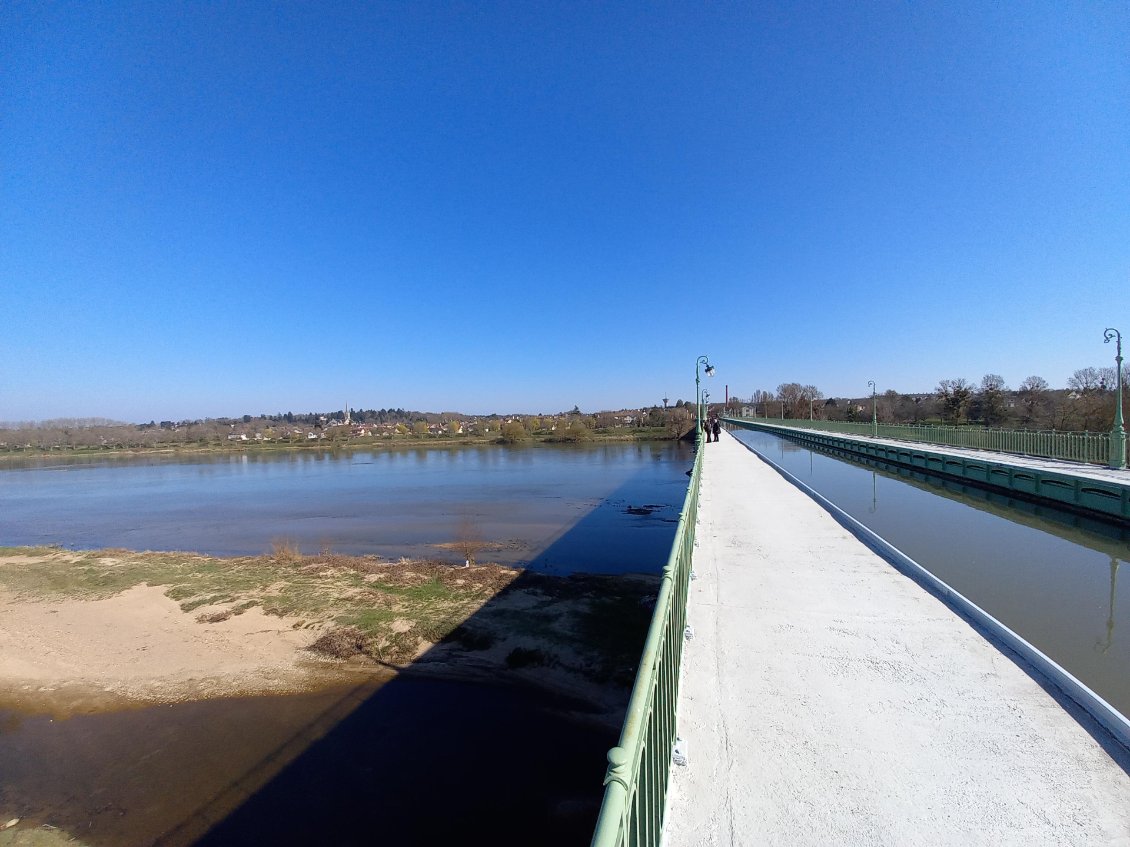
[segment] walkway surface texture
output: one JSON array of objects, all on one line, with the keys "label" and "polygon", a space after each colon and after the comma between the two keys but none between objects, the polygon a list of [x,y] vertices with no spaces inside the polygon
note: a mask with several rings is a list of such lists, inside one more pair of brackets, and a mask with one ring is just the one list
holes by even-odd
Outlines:
[{"label": "walkway surface texture", "polygon": [[720,442],[706,445],[688,616],[694,634],[685,646],[678,724],[688,764],[673,767],[664,836],[667,847],[710,845],[1130,845],[1130,756],[1083,715],[1070,713],[1015,662],[932,595],[873,553],[814,502],[725,432]]}]

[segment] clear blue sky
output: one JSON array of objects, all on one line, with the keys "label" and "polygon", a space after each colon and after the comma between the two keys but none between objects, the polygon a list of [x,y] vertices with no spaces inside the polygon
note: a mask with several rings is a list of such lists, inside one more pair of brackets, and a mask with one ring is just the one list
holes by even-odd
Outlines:
[{"label": "clear blue sky", "polygon": [[1012,386],[1034,373],[1061,387],[1075,368],[1113,364],[1103,327],[1130,328],[1130,6],[1126,2],[746,3],[44,3],[11,0],[0,7],[0,421],[95,415],[133,421],[360,407],[487,412],[619,408],[692,397],[695,357],[706,352],[718,367],[712,396],[813,382],[829,396],[866,395],[870,378],[883,390],[930,391],[940,379],[998,373]]}]

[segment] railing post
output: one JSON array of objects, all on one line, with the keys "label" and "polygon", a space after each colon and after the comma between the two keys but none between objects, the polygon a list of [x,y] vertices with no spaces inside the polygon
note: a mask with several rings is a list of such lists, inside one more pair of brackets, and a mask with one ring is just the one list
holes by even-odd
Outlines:
[{"label": "railing post", "polygon": [[1104,343],[1108,343],[1112,340],[1116,340],[1116,405],[1113,426],[1110,434],[1109,453],[1109,468],[1114,469],[1125,469],[1127,464],[1126,449],[1126,434],[1124,428],[1122,405],[1122,364],[1123,360],[1121,346],[1122,341],[1120,330],[1108,328],[1104,332]]}]

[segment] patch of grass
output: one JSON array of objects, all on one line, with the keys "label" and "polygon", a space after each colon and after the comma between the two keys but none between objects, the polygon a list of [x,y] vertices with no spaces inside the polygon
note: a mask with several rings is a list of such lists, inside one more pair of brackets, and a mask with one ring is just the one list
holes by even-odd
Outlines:
[{"label": "patch of grass", "polygon": [[190,599],[180,603],[181,610],[189,612],[202,606],[213,605],[218,605],[226,602],[230,602],[234,598],[229,594],[223,594],[219,595],[198,595],[194,596]]},{"label": "patch of grass", "polygon": [[397,616],[388,609],[358,609],[349,614],[343,616],[339,619],[341,623],[355,627],[369,633],[378,633],[390,626],[392,622]]},{"label": "patch of grass", "polygon": [[7,546],[0,546],[0,557],[34,556],[57,552],[63,549],[60,545],[42,545],[31,547]]},{"label": "patch of grass", "polygon": [[419,635],[425,640],[434,643],[440,643],[447,640],[451,634],[458,628],[465,616],[457,614],[449,614],[445,616],[427,617],[418,626]]}]

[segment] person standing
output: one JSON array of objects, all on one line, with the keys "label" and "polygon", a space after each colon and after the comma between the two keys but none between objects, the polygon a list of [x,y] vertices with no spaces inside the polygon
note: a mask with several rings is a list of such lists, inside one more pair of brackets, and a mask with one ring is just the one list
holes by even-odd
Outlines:
[{"label": "person standing", "polygon": [[716,415],[712,422],[712,426],[713,438],[714,442],[718,442],[720,434],[721,429],[720,420]]}]

